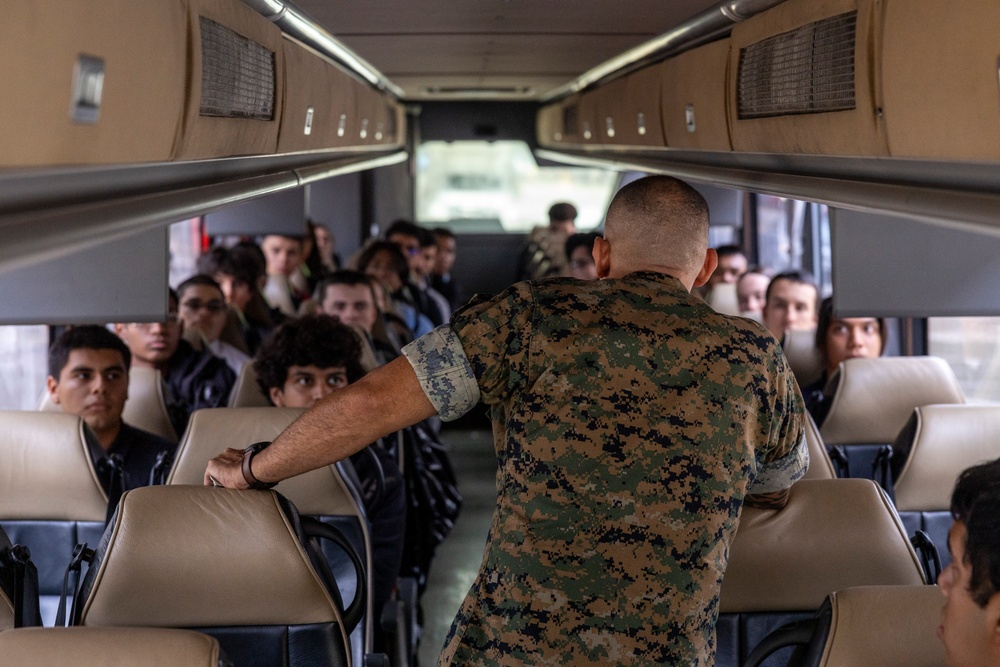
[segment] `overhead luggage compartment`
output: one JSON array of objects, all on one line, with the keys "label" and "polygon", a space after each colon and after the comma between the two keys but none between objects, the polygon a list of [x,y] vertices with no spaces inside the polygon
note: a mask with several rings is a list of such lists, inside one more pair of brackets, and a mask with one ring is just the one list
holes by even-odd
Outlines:
[{"label": "overhead luggage compartment", "polygon": [[668,60],[663,65],[662,102],[662,122],[667,147],[678,148],[730,151],[732,147],[729,132],[726,101],[727,93],[730,44],[727,39],[700,47]]},{"label": "overhead luggage compartment", "polygon": [[873,56],[877,49],[880,0],[791,0],[735,26],[731,33],[729,118],[733,150],[753,152],[864,156],[887,155],[887,148]]},{"label": "overhead luggage compartment", "polygon": [[352,127],[351,145],[363,146],[368,145],[381,145],[401,143],[402,132],[405,125],[403,108],[390,98],[363,83],[355,82],[356,98],[356,121]]},{"label": "overhead luggage compartment", "polygon": [[276,152],[284,88],[283,41],[279,28],[243,3],[230,0],[189,0],[189,13],[190,59],[188,66],[191,75],[183,130],[175,152],[175,159],[188,159],[270,154]]},{"label": "overhead luggage compartment", "polygon": [[7,2],[0,28],[0,54],[4,63],[0,86],[0,167],[15,167],[169,161],[182,119],[186,73],[186,34],[185,1],[136,2],[131,0],[51,0],[47,2]]},{"label": "overhead luggage compartment", "polygon": [[597,89],[598,105],[597,130],[601,143],[619,146],[652,146],[661,147],[666,146],[660,116],[660,91],[663,72],[661,66],[655,65],[634,72]]},{"label": "overhead luggage compartment", "polygon": [[285,88],[277,148],[279,153],[347,146],[357,142],[348,129],[356,123],[355,87],[360,85],[355,79],[308,49],[290,40],[284,40]]},{"label": "overhead luggage compartment", "polygon": [[881,53],[885,118],[889,152],[894,157],[988,160],[1000,160],[1000,91],[998,87],[998,57],[1000,53],[1000,3],[980,0],[885,0],[885,16]]}]

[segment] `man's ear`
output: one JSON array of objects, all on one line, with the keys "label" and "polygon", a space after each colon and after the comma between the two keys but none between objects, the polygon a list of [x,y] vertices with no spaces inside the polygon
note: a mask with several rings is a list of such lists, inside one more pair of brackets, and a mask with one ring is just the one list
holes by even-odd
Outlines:
[{"label": "man's ear", "polygon": [[50,374],[47,378],[46,383],[47,389],[50,395],[50,398],[53,403],[58,405],[60,402],[58,394],[56,393],[56,389],[58,385],[58,381],[52,376]]},{"label": "man's ear", "polygon": [[606,239],[600,237],[595,239],[592,253],[598,278],[606,278],[610,273],[611,268],[610,245]]},{"label": "man's ear", "polygon": [[705,284],[714,272],[718,265],[718,257],[715,248],[708,248],[703,265],[696,277],[693,285],[697,287]]},{"label": "man's ear", "polygon": [[271,387],[269,390],[269,395],[272,402],[276,407],[286,407],[283,399],[283,392],[282,388],[276,387]]}]

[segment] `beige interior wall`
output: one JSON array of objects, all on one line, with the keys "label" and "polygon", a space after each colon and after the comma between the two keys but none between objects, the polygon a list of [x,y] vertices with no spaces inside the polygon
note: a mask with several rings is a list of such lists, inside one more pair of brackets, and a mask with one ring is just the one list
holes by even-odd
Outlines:
[{"label": "beige interior wall", "polygon": [[[879,0],[789,0],[784,3],[735,26],[731,35],[729,86],[729,115],[733,149],[740,151],[779,153],[867,156],[887,155],[886,137],[881,116],[882,103],[877,84],[875,58],[880,28]],[[775,35],[856,9],[858,13],[855,53],[856,108],[852,110],[743,120],[738,119],[737,81],[741,49]]]},{"label": "beige interior wall", "polygon": [[[279,28],[246,5],[228,0],[189,0],[189,69],[192,74],[183,129],[175,153],[175,159],[193,159],[255,154],[271,154],[276,151],[284,89],[282,36]],[[273,52],[275,59],[275,118],[270,121],[248,119],[199,116],[202,65],[199,16],[208,18],[261,45]]]},{"label": "beige interior wall", "polygon": [[[663,64],[662,105],[662,120],[666,144],[671,147],[723,151],[728,151],[732,149],[727,112],[727,79],[730,45],[727,39],[703,46],[670,59]],[[686,109],[690,106],[694,111],[694,132],[688,130]]]},{"label": "beige interior wall", "polygon": [[[3,74],[0,78],[0,167],[161,161],[170,159],[183,110],[186,73],[185,0],[159,0],[150,3],[131,0],[52,0],[31,3],[5,2],[3,19],[0,23],[0,55],[3,61]],[[74,68],[80,54],[102,59],[106,68],[99,117],[95,124],[75,123],[70,116]]]},{"label": "beige interior wall", "polygon": [[881,46],[885,119],[889,154],[899,157],[974,159],[1000,159],[1000,90],[998,86],[998,58],[1000,54],[1000,2],[979,0],[884,0],[884,35]]}]

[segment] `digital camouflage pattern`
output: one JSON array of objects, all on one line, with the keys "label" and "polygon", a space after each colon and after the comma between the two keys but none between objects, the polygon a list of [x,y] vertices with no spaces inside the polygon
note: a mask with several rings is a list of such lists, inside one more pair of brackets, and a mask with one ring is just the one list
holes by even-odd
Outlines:
[{"label": "digital camouflage pattern", "polygon": [[480,399],[492,406],[498,463],[498,501],[481,569],[457,616],[441,663],[460,665],[713,665],[719,592],[730,544],[745,495],[785,489],[805,472],[808,456],[802,431],[802,400],[776,340],[756,322],[717,314],[671,277],[651,271],[590,283],[563,278],[517,284],[493,299],[475,301],[455,315],[451,325],[405,348],[426,393],[445,418],[455,418]]}]

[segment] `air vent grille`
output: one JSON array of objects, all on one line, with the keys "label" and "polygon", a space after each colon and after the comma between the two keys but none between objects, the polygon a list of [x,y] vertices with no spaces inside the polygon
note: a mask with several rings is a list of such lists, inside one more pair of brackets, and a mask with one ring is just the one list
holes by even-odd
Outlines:
[{"label": "air vent grille", "polygon": [[274,54],[270,50],[216,22],[200,16],[202,59],[202,86],[200,106],[200,115],[205,116],[274,120],[275,74]]},{"label": "air vent grille", "polygon": [[741,49],[738,76],[738,118],[747,119],[848,110],[855,108],[855,39],[857,12],[853,11],[803,26],[795,30],[777,35]]}]

